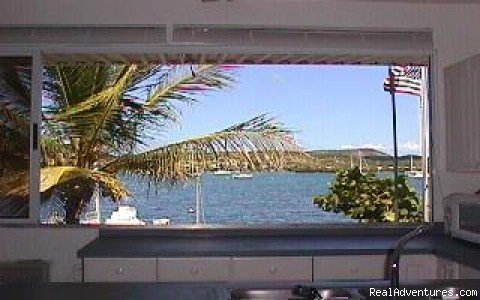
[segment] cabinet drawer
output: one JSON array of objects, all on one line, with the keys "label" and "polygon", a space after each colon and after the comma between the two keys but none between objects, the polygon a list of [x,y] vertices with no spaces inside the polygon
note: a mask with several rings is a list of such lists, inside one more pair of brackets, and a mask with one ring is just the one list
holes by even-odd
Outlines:
[{"label": "cabinet drawer", "polygon": [[84,258],[84,281],[87,282],[156,282],[156,258]]},{"label": "cabinet drawer", "polygon": [[232,258],[232,280],[235,281],[312,281],[312,257],[256,257],[254,258]]},{"label": "cabinet drawer", "polygon": [[386,256],[382,255],[359,255],[353,256],[347,255],[343,256],[330,256],[314,257],[314,280],[381,280],[385,278],[386,269]]},{"label": "cabinet drawer", "polygon": [[439,257],[437,257],[437,278],[440,279],[461,279],[460,276],[460,264],[454,261],[447,259]]},{"label": "cabinet drawer", "polygon": [[480,279],[480,270],[479,270],[451,260],[439,257],[437,257],[437,275],[438,279]]},{"label": "cabinet drawer", "polygon": [[229,266],[230,258],[212,258],[159,258],[157,261],[157,273],[158,281],[163,282],[184,282],[229,281]]},{"label": "cabinet drawer", "polygon": [[401,256],[399,267],[400,275],[400,280],[404,282],[414,282],[420,280],[429,280],[438,278],[437,271],[437,257],[433,255],[429,254],[421,254],[417,255],[409,254]]}]

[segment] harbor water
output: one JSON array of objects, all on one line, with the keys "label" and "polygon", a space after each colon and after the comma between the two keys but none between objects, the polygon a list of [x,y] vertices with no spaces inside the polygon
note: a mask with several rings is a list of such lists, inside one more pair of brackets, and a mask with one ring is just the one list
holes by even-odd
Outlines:
[{"label": "harbor water", "polygon": [[[301,173],[279,172],[266,172],[264,173],[255,173],[251,179],[235,179],[228,175],[216,175],[209,173],[202,175],[201,182],[201,196],[203,204],[203,213],[206,224],[238,225],[259,224],[274,224],[285,223],[289,224],[354,222],[350,218],[342,214],[331,213],[323,211],[313,204],[312,199],[315,195],[327,194],[329,185],[335,178],[335,173]],[[122,203],[135,206],[138,212],[138,217],[149,222],[155,219],[166,217],[170,219],[170,224],[194,224],[196,216],[195,210],[196,194],[195,181],[173,187],[157,187],[150,185],[145,181],[134,177],[120,176],[132,193],[131,199]],[[103,201],[102,208],[102,219],[108,218],[117,206],[110,201]],[[409,178],[411,185],[420,193],[423,180],[415,178]]]}]

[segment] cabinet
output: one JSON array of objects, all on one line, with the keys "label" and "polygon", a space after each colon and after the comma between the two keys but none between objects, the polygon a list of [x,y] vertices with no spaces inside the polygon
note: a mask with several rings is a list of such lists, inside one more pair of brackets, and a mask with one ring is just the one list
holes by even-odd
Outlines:
[{"label": "cabinet", "polygon": [[480,270],[475,269],[465,265],[458,263],[454,261],[443,258],[438,258],[438,278],[441,279],[480,279]]},{"label": "cabinet", "polygon": [[445,102],[446,142],[446,167],[447,171],[480,171],[480,140],[478,137],[478,128],[480,128],[480,108],[478,101],[480,94],[480,55],[475,55],[445,68],[444,73]]},{"label": "cabinet", "polygon": [[87,282],[155,282],[157,278],[156,273],[156,258],[84,258],[84,281]]},{"label": "cabinet", "polygon": [[410,282],[419,280],[438,279],[437,264],[437,258],[435,255],[427,254],[422,254],[416,255],[411,254],[407,255],[403,255],[400,260],[400,264],[399,268],[400,274],[400,281],[402,282],[408,281]]},{"label": "cabinet", "polygon": [[328,256],[314,257],[314,279],[319,281],[323,280],[327,281],[342,280],[381,280],[385,278],[386,259],[386,255],[358,255],[356,256],[346,255],[340,256]]},{"label": "cabinet", "polygon": [[230,258],[225,257],[213,258],[157,258],[157,281],[162,282],[224,282],[229,281],[230,274],[229,270]]},{"label": "cabinet", "polygon": [[252,257],[238,258],[234,257],[232,260],[232,281],[312,281],[312,257]]},{"label": "cabinet", "polygon": [[[328,256],[280,257],[218,257],[132,258],[84,258],[84,282],[276,282],[296,282],[327,281],[382,280],[386,278],[386,255],[332,255]],[[441,258],[431,254],[409,254],[401,256],[400,267],[400,282],[434,279],[480,279],[480,271],[453,261]]]}]

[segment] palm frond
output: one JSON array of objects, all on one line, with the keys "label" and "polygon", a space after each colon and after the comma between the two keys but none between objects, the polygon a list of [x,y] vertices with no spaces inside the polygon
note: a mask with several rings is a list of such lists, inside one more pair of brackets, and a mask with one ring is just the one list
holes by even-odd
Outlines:
[{"label": "palm frond", "polygon": [[99,64],[100,65],[59,65],[47,67],[44,72],[44,92],[43,94],[44,100],[47,100],[59,108],[67,108],[82,102],[87,98],[102,91],[106,87],[110,85],[116,76],[119,67],[115,66],[107,66]]},{"label": "palm frond", "polygon": [[202,92],[222,89],[228,87],[234,80],[230,73],[220,66],[212,65],[201,65],[199,66],[171,66],[167,67],[165,73],[162,74],[159,81],[148,86],[150,95],[145,103],[145,108],[150,112],[163,115],[166,119],[176,120],[178,114],[172,101],[173,100],[189,103],[196,102],[195,95]]},{"label": "palm frond", "polygon": [[[74,167],[47,167],[41,169],[41,175],[40,190],[43,201],[49,198],[55,190],[72,183],[82,182],[83,188],[90,181],[90,185],[93,190],[93,183],[98,183],[104,192],[110,196],[113,201],[117,201],[130,195],[124,184],[112,175],[104,172]],[[0,178],[0,193],[2,197],[0,200],[0,216],[14,216],[25,217],[28,213],[29,187],[29,171],[22,171]],[[90,199],[82,199],[82,201],[87,201]],[[81,203],[77,204],[82,207]]]},{"label": "palm frond", "polygon": [[25,158],[29,150],[30,102],[30,91],[31,69],[29,66],[8,64],[0,60],[0,155],[3,159],[0,162],[0,168],[16,170],[23,168],[28,164],[28,159]]},{"label": "palm frond", "polygon": [[249,120],[235,125],[223,130],[207,135],[164,146],[144,153],[124,156],[119,158],[104,168],[110,172],[123,171],[127,173],[143,175],[156,182],[162,182],[173,183],[185,180],[200,173],[220,167],[232,170],[247,170],[252,171],[281,169],[284,165],[286,157],[305,156],[305,152],[297,144],[290,130],[266,115],[260,115]]},{"label": "palm frond", "polygon": [[79,157],[77,166],[88,167],[96,160],[95,154],[108,148],[111,153],[121,154],[131,152],[138,144],[142,144],[149,125],[160,129],[166,122],[178,120],[178,112],[175,102],[194,102],[196,94],[202,91],[224,88],[232,81],[229,71],[217,66],[182,67],[144,66],[131,65],[127,66],[116,65],[109,68],[91,66],[79,67],[65,66],[50,70],[49,88],[47,89],[54,105],[50,106],[51,119],[44,122],[60,124],[65,128],[65,137],[70,138],[77,138],[81,140]]},{"label": "palm frond", "polygon": [[[104,172],[69,166],[65,166],[61,167],[47,167],[41,169],[40,194],[49,194],[56,188],[74,179],[82,179],[89,180],[100,183],[112,196],[115,201],[129,196],[130,194],[121,181],[117,179],[112,175]],[[27,202],[29,193],[29,175],[28,171],[22,171],[7,177],[2,177],[0,180],[0,193],[6,199],[10,198],[20,200]]]},{"label": "palm frond", "polygon": [[149,86],[155,90],[146,102],[146,107],[154,107],[166,99],[175,99],[185,101],[195,101],[192,95],[198,92],[215,89],[219,89],[227,87],[232,83],[233,77],[222,68],[222,66],[213,65],[187,66],[174,66],[168,67],[167,71],[162,76],[160,81]]},{"label": "palm frond", "polygon": [[97,93],[90,96],[86,99],[56,115],[55,118],[57,122],[64,122],[69,129],[71,136],[77,136],[82,138],[84,145],[81,149],[83,151],[79,155],[79,166],[87,166],[93,161],[92,153],[97,145],[99,136],[106,126],[116,114],[118,114],[121,108],[121,99],[124,92],[128,87],[131,79],[137,68],[134,64],[130,66],[122,68],[119,72],[113,84]]}]

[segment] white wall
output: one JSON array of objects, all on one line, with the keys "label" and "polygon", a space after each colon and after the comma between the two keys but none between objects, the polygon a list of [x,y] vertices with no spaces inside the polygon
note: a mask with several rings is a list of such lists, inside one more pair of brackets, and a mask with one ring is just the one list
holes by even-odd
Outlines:
[{"label": "white wall", "polygon": [[[447,172],[445,166],[445,113],[443,78],[442,69],[447,66],[480,52],[480,4],[420,4],[395,2],[339,0],[324,1],[316,0],[291,1],[273,0],[236,0],[226,3],[203,3],[199,0],[139,0],[133,1],[99,0],[3,0],[1,5],[2,11],[0,26],[29,26],[34,25],[61,26],[110,26],[114,25],[129,26],[160,24],[216,24],[229,26],[268,27],[313,27],[317,28],[390,30],[411,29],[429,29],[433,30],[437,72],[434,77],[435,81],[435,96],[433,126],[435,131],[433,136],[435,150],[433,154],[435,183],[434,205],[436,205],[435,220],[441,220],[443,214],[440,207],[443,196],[452,192],[472,192],[480,187],[480,174],[466,174]],[[0,259],[22,257],[58,257],[54,262],[53,278],[59,280],[72,280],[71,272],[73,253],[85,242],[96,236],[96,231],[81,229],[50,230],[32,229],[1,229],[3,245],[0,249]],[[27,241],[34,241],[39,247],[23,246]],[[52,250],[52,241],[58,241],[59,247]]]},{"label": "white wall", "polygon": [[98,229],[94,228],[39,228],[19,227],[17,228],[0,228],[0,261],[12,261],[26,259],[39,259],[48,261],[50,264],[50,280],[57,281],[68,282],[81,280],[81,262],[77,257],[77,251],[84,246],[93,240],[98,236]]}]

